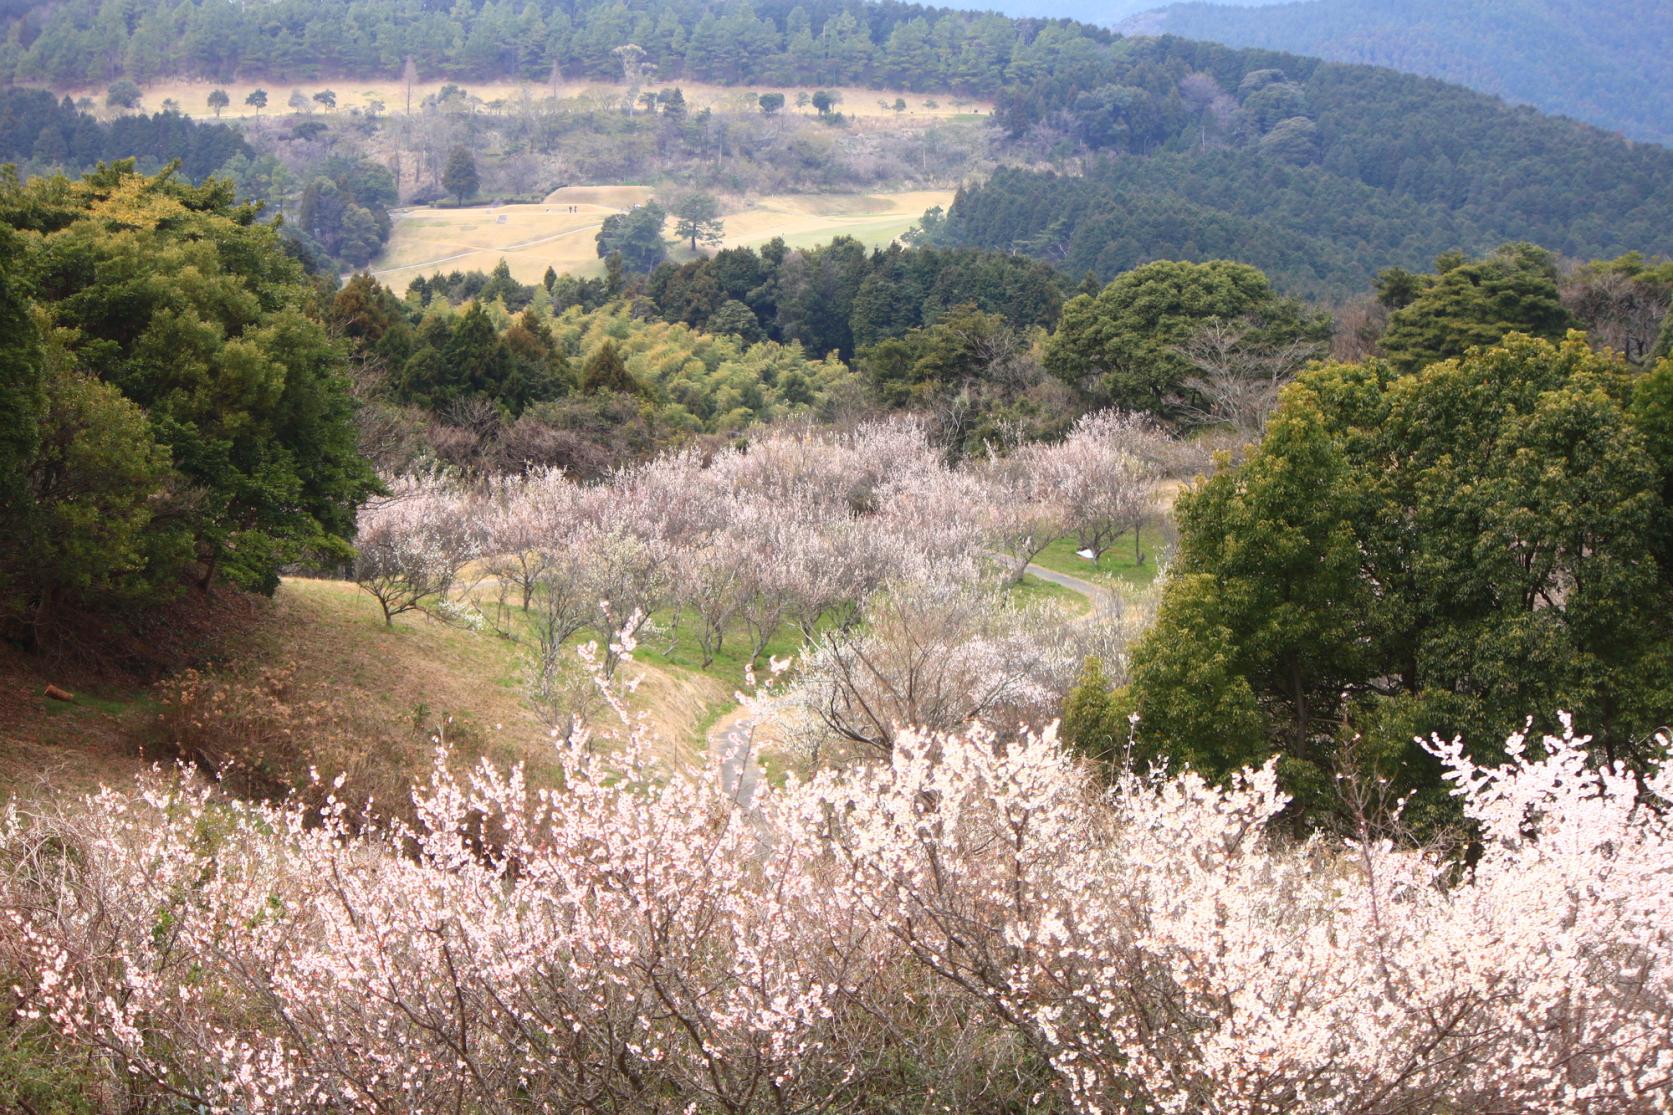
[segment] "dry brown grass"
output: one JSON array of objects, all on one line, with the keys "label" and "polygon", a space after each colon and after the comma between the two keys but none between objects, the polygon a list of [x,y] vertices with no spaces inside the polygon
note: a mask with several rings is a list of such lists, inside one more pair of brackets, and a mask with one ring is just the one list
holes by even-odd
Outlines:
[{"label": "dry brown grass", "polygon": [[[534,784],[554,784],[560,775],[549,733],[528,699],[526,648],[488,631],[473,631],[414,613],[388,629],[373,598],[346,582],[290,577],[270,602],[241,614],[240,627],[227,632],[211,661],[174,672],[160,681],[104,676],[94,684],[15,651],[0,652],[0,799],[125,782],[147,763],[182,759],[224,772],[232,790],[258,797],[278,797],[294,789],[308,799],[311,769],[327,783],[339,772],[349,776],[343,799],[358,802],[371,795],[389,811],[401,812],[411,783],[428,775],[437,737],[445,738],[457,762],[523,763]],[[731,699],[724,683],[692,671],[637,662],[623,667],[621,677],[638,679],[628,703],[674,766],[700,762],[701,725]],[[57,702],[43,696],[48,681],[74,690],[75,702]],[[620,734],[606,723],[602,739]]]},{"label": "dry brown grass", "polygon": [[163,686],[165,742],[180,747],[187,757],[214,765],[229,761],[247,782],[237,788],[260,794],[306,782],[311,767],[327,778],[347,772],[351,801],[371,793],[384,802],[404,800],[407,787],[429,769],[436,737],[445,738],[461,762],[486,757],[502,765],[522,761],[538,781],[557,777],[544,729],[524,699],[523,659],[516,645],[492,635],[454,627],[421,615],[409,615],[387,629],[373,599],[348,582],[287,578],[276,595],[270,619],[240,653],[209,676],[181,677]]},{"label": "dry brown grass", "polygon": [[[166,100],[173,100],[184,115],[211,118],[207,95],[216,88],[226,90],[231,102],[219,118],[233,119],[258,115],[244,100],[256,88],[267,90],[268,104],[260,115],[267,117],[292,115],[287,100],[294,89],[311,99],[315,93],[328,89],[336,93],[337,110],[316,109],[316,114],[327,118],[379,102],[384,113],[404,111],[406,90],[399,80],[339,78],[297,82],[172,80],[142,85],[142,109],[157,112]],[[991,114],[992,103],[941,95],[827,86],[842,96],[837,109],[846,115],[896,121],[903,127],[970,113]],[[812,108],[795,109],[796,92],[813,92],[817,85],[733,87],[683,81],[666,84],[680,88],[691,110],[710,108],[718,112],[757,112],[757,95],[776,91],[786,94],[787,114],[814,115]],[[500,101],[508,107],[520,103],[525,96],[538,100],[552,94],[546,83],[457,82],[489,107]],[[594,101],[626,97],[626,86],[599,82],[563,82],[557,89],[560,98],[585,98]],[[105,112],[105,86],[55,89],[54,93],[92,97],[99,112]],[[412,101],[415,113],[424,98],[440,91],[445,81],[424,81],[413,86]],[[898,114],[879,103],[892,103],[898,95],[908,103],[908,111]],[[654,92],[664,86],[649,83],[642,90]],[[933,100],[937,108],[926,107]]]},{"label": "dry brown grass", "polygon": [[[561,274],[591,276],[603,273],[594,238],[606,217],[652,198],[653,190],[640,186],[563,187],[539,203],[444,209],[416,208],[396,211],[392,237],[372,267],[375,276],[398,291],[416,276],[448,271],[489,271],[503,258],[518,282],[538,282],[549,265]],[[781,236],[793,247],[807,248],[842,235],[854,236],[870,247],[884,247],[917,223],[926,209],[951,204],[952,190],[919,190],[893,193],[803,194],[770,195],[731,204],[723,215],[726,247],[757,246]],[[690,252],[676,247],[675,260],[693,258]]]}]

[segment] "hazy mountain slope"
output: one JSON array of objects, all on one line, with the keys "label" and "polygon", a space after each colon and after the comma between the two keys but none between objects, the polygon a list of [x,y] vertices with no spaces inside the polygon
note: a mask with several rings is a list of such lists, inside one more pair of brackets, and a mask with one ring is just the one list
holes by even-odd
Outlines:
[{"label": "hazy mountain slope", "polygon": [[1477,254],[1510,240],[1527,240],[1575,258],[1607,258],[1629,250],[1673,255],[1673,148],[1640,142],[1433,79],[1395,71],[1169,37],[1128,41],[1077,71],[1063,68],[1000,97],[994,117],[1017,137],[1073,137],[1097,154],[1079,177],[1007,169],[962,190],[934,235],[948,245],[1014,249],[1104,279],[1148,260],[1234,258],[1261,266],[1289,291],[1335,298],[1362,289],[1379,268],[1422,266],[1450,247]]},{"label": "hazy mountain slope", "polygon": [[1377,65],[1440,78],[1605,127],[1637,139],[1673,144],[1673,72],[1666,63],[1673,50],[1673,5],[1664,0],[1308,0],[1258,9],[1207,3],[1176,4],[1127,19],[1121,29],[1134,34],[1172,34],[1238,46],[1281,50],[1339,61]]}]

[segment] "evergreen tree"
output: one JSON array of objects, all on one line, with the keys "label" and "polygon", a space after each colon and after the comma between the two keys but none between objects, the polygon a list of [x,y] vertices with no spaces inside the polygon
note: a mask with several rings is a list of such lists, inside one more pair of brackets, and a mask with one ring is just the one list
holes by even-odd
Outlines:
[{"label": "evergreen tree", "polygon": [[667,245],[662,237],[668,213],[662,206],[652,202],[635,207],[627,213],[613,214],[605,219],[596,238],[598,255],[608,261],[612,257],[619,259],[619,265],[638,272],[650,272],[667,257]]},{"label": "evergreen tree", "polygon": [[[1139,756],[1168,753],[1219,776],[1276,749],[1288,784],[1306,810],[1328,811],[1335,768],[1361,762],[1420,794],[1407,819],[1442,816],[1446,796],[1434,764],[1411,742],[1414,737],[1462,735],[1483,758],[1532,712],[1538,729],[1550,728],[1557,710],[1572,711],[1609,761],[1640,762],[1673,694],[1673,570],[1669,566],[1670,367],[1646,377],[1611,355],[1594,354],[1578,334],[1558,343],[1513,334],[1499,345],[1406,374],[1386,364],[1328,367],[1305,373],[1285,397],[1256,452],[1194,488],[1177,505],[1180,545],[1157,623],[1133,652],[1130,688],[1108,702],[1102,740],[1137,712]],[[1077,716],[1090,723],[1095,694],[1081,694]]]},{"label": "evergreen tree", "polygon": [[706,319],[706,329],[715,334],[737,336],[747,344],[753,344],[765,338],[755,313],[745,304],[736,300],[726,300]]},{"label": "evergreen tree", "polygon": [[695,193],[684,197],[674,209],[676,219],[675,234],[684,239],[689,239],[691,250],[695,252],[700,241],[705,244],[720,244],[724,238],[724,223],[720,217],[719,203],[711,194]]},{"label": "evergreen tree", "polygon": [[[26,513],[30,505],[24,471],[38,452],[40,424],[46,402],[39,340],[21,267],[25,250],[21,239],[9,228],[0,227],[0,541],[0,563],[15,561],[5,550],[24,538]],[[6,590],[4,579],[0,580],[0,594]],[[6,574],[5,565],[0,565],[0,579]]]},{"label": "evergreen tree", "polygon": [[[1494,344],[1512,331],[1554,339],[1561,336],[1570,321],[1557,288],[1555,263],[1549,254],[1530,245],[1509,245],[1490,258],[1469,264],[1460,257],[1440,260],[1441,273],[1416,279],[1416,290],[1392,316],[1378,346],[1396,368],[1410,372],[1441,360],[1461,355],[1472,347]],[[1392,297],[1404,297],[1403,280],[1395,275],[1385,285]]]},{"label": "evergreen tree", "polygon": [[[3,611],[30,615],[37,634],[58,616],[156,600],[189,573],[202,585],[223,576],[242,587],[271,592],[281,567],[310,553],[343,556],[357,505],[376,485],[358,452],[342,349],[308,313],[316,295],[272,225],[256,220],[256,210],[236,203],[229,182],[193,187],[169,175],[143,177],[128,162],[111,165],[77,182],[58,178],[0,185],[0,227],[36,230],[21,257],[37,281],[34,311],[50,344],[39,447],[26,467],[34,518],[28,554],[5,554]],[[3,410],[22,434],[0,438],[5,452],[28,452],[27,429],[15,424],[29,413],[27,330],[13,320],[0,333],[21,349],[4,360],[14,386]]]},{"label": "evergreen tree", "polygon": [[456,197],[459,204],[463,205],[466,199],[476,196],[480,185],[476,163],[473,155],[467,147],[459,146],[452,149],[443,171],[442,182],[444,188]]},{"label": "evergreen tree", "polygon": [[626,395],[637,395],[642,390],[627,368],[619,349],[613,341],[607,341],[586,360],[582,370],[581,387],[586,394],[615,393]]},{"label": "evergreen tree", "polygon": [[1277,345],[1304,339],[1321,340],[1328,335],[1329,320],[1305,313],[1296,302],[1278,296],[1265,276],[1253,266],[1221,260],[1204,263],[1161,261],[1140,267],[1117,278],[1095,296],[1079,295],[1064,304],[1059,324],[1045,352],[1046,369],[1068,383],[1124,407],[1164,412],[1175,403],[1193,369],[1178,349],[1212,323],[1248,322],[1260,343]]}]

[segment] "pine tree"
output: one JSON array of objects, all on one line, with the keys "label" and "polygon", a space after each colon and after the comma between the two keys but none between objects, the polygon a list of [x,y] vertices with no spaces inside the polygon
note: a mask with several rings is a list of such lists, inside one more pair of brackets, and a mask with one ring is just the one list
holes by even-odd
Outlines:
[{"label": "pine tree", "polygon": [[462,207],[467,197],[475,197],[480,186],[477,168],[474,157],[468,148],[459,145],[451,151],[443,173],[442,184],[447,191],[455,196]]},{"label": "pine tree", "polygon": [[615,341],[609,341],[599,348],[585,363],[582,374],[582,390],[587,394],[612,393],[635,395],[641,392],[640,386],[628,370]]}]

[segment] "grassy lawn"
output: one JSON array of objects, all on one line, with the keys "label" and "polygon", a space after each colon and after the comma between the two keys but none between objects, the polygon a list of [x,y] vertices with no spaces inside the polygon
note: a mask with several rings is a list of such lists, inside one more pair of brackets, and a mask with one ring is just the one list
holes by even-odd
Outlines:
[{"label": "grassy lawn", "polygon": [[[738,705],[732,694],[746,687],[745,674],[753,639],[740,621],[726,632],[720,651],[706,667],[697,635],[699,625],[694,614],[686,612],[674,630],[672,610],[655,612],[639,634],[633,662],[643,682],[630,700],[630,706],[649,715],[655,728],[671,741],[680,741],[701,749],[715,724]],[[761,683],[769,681],[768,657],[791,658],[802,646],[801,634],[794,625],[786,623],[770,639],[760,660],[757,676]],[[519,639],[533,644],[534,628],[513,602],[504,617]],[[591,628],[582,630],[565,645],[572,648],[594,640],[602,646],[607,636]],[[494,611],[494,593],[483,588],[472,599],[486,613]]]},{"label": "grassy lawn", "polygon": [[[562,274],[589,276],[603,274],[604,263],[597,257],[595,235],[607,216],[651,199],[655,193],[647,186],[562,187],[540,202],[413,209],[397,215],[388,244],[373,265],[373,274],[398,290],[414,276],[439,271],[491,270],[503,257],[516,280],[538,282],[549,265]],[[725,247],[758,246],[777,236],[794,247],[810,247],[847,234],[871,246],[885,246],[919,221],[925,209],[951,204],[952,191],[930,190],[893,193],[790,194],[763,196],[725,215]],[[698,257],[676,245],[670,256],[677,262]]]},{"label": "grassy lawn", "polygon": [[1021,582],[1008,586],[1006,590],[1007,599],[1012,603],[1021,606],[1037,603],[1048,603],[1056,605],[1072,614],[1084,614],[1090,606],[1085,597],[1071,589],[1041,579],[1032,574],[1026,574]]},{"label": "grassy lawn", "polygon": [[1114,586],[1147,586],[1156,578],[1159,560],[1165,556],[1166,536],[1158,527],[1148,527],[1141,534],[1140,539],[1146,559],[1142,565],[1135,562],[1133,539],[1130,533],[1117,540],[1114,546],[1104,552],[1096,565],[1076,553],[1078,543],[1072,535],[1052,543],[1035,560],[1036,564],[1051,570]]}]

